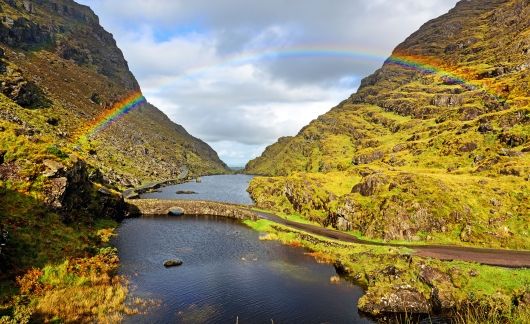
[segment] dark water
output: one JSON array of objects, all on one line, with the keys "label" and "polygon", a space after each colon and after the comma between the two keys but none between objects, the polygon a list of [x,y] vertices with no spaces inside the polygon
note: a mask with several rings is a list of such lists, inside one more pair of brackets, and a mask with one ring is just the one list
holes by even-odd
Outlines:
[{"label": "dark water", "polygon": [[[304,254],[305,250],[282,245],[277,242],[259,241],[259,234],[234,220],[215,217],[148,217],[126,220],[120,228],[115,243],[119,249],[122,264],[121,271],[131,279],[131,295],[160,300],[161,306],[153,309],[145,315],[136,315],[125,319],[130,323],[237,323],[277,323],[370,323],[359,315],[355,306],[362,293],[362,289],[342,281],[338,284],[330,284],[330,277],[337,274],[331,265],[319,264],[311,257]],[[167,269],[163,267],[164,259],[179,257],[185,262],[181,267]]]},{"label": "dark water", "polygon": [[[141,198],[147,199],[151,198],[162,199],[206,200],[242,204],[254,204],[246,190],[253,176],[245,175],[217,175],[202,177],[200,184],[194,181],[178,185],[161,188],[159,192],[143,194]],[[176,194],[177,191],[193,191],[198,194]]]}]

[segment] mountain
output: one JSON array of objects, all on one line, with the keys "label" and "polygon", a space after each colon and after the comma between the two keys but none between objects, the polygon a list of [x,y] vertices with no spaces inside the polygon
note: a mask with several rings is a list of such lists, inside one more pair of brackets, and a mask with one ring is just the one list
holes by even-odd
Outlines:
[{"label": "mountain", "polygon": [[119,187],[137,186],[142,182],[172,179],[187,170],[196,175],[227,172],[227,167],[207,144],[187,133],[183,127],[174,123],[154,106],[144,102],[97,132],[89,132],[122,111],[115,104],[141,91],[112,35],[99,26],[98,17],[87,7],[70,0],[53,0],[23,1],[14,0],[1,2],[0,44],[2,48],[0,76],[0,91],[3,95],[1,116],[3,120],[23,124],[24,132],[35,135],[44,134],[51,137],[51,141],[61,149],[70,150],[102,171],[108,183]]},{"label": "mountain", "polygon": [[245,172],[267,176],[256,178],[249,189],[258,206],[287,214],[298,214],[304,218],[373,239],[425,241],[516,248],[530,248],[530,66],[530,3],[520,0],[464,0],[448,13],[428,22],[399,45],[380,69],[363,80],[357,92],[343,102],[302,129],[296,136],[284,138],[266,149],[262,156],[248,163]]},{"label": "mountain", "polygon": [[67,322],[117,322],[125,311],[126,281],[117,274],[119,263],[117,251],[108,244],[118,221],[138,213],[121,197],[120,190],[148,182],[227,172],[228,168],[208,145],[191,135],[143,98],[139,87],[113,37],[100,26],[96,15],[87,7],[70,0],[5,0],[0,2],[0,323],[47,322],[63,319]]}]

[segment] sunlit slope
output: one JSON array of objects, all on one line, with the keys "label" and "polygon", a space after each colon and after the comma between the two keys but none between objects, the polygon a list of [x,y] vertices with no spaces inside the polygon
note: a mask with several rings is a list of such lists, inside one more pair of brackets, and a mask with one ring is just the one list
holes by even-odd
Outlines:
[{"label": "sunlit slope", "polygon": [[0,79],[2,83],[1,92],[20,106],[16,108],[5,107],[3,113],[4,120],[20,119],[29,128],[44,130],[54,137],[57,145],[72,149],[103,171],[111,183],[121,186],[138,185],[142,182],[174,178],[184,169],[196,174],[226,172],[226,166],[208,145],[190,135],[179,125],[175,124],[153,105],[145,104],[118,118],[111,126],[90,136],[87,140],[80,141],[87,126],[92,124],[113,109],[116,103],[134,93],[141,91],[113,37],[100,26],[97,16],[87,7],[70,0],[46,0],[37,2],[14,1],[1,3],[0,45],[4,50]]},{"label": "sunlit slope", "polygon": [[247,165],[247,173],[283,177],[255,179],[250,190],[258,205],[288,213],[298,213],[307,218],[372,238],[394,240],[425,240],[530,249],[529,229],[530,123],[529,91],[530,45],[530,5],[524,1],[472,1],[462,1],[449,13],[427,23],[398,46],[382,68],[362,81],[360,89],[348,99],[302,129],[296,137],[283,139],[266,150],[263,155]]}]

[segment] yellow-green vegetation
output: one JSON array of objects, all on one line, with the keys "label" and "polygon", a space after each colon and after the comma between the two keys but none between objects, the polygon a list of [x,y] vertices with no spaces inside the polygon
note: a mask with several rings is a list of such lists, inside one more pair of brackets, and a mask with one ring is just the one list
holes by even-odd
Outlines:
[{"label": "yellow-green vegetation", "polygon": [[116,103],[141,90],[112,36],[100,26],[96,15],[87,7],[70,0],[34,1],[13,0],[0,3],[0,288],[0,322],[24,323],[30,320],[54,322],[117,322],[127,310],[124,305],[127,288],[122,279],[116,275],[118,261],[115,251],[103,248],[107,245],[119,220],[131,213],[118,191],[144,183],[197,175],[226,172],[227,168],[208,145],[192,136],[153,106],[147,103],[128,113],[119,121],[96,133],[92,132],[113,110]]},{"label": "yellow-green vegetation", "polygon": [[183,127],[174,123],[154,106],[145,104],[123,116],[120,121],[96,134],[90,133],[113,108],[114,104],[140,90],[111,34],[98,25],[98,18],[88,7],[80,5],[71,0],[55,0],[49,3],[32,3],[25,7],[21,1],[13,1],[1,5],[3,22],[0,27],[4,36],[0,37],[0,79],[2,83],[0,91],[8,97],[2,99],[1,119],[17,123],[23,129],[49,134],[58,147],[68,147],[89,163],[102,171],[109,182],[118,187],[138,186],[142,183],[173,179],[182,174],[201,175],[227,172],[227,167],[207,144],[187,133]]},{"label": "yellow-green vegetation", "polygon": [[[285,244],[305,247],[313,251],[312,255],[318,259],[333,264],[342,275],[365,288],[367,292],[359,301],[359,308],[375,315],[387,312],[414,312],[418,310],[433,312],[445,312],[463,323],[491,323],[524,323],[529,319],[530,285],[530,271],[526,269],[509,269],[456,261],[448,262],[415,257],[411,249],[377,246],[371,246],[339,242],[309,234],[264,220],[245,222],[248,226],[262,233],[261,240],[278,240]],[[409,300],[412,293],[414,304]],[[406,308],[408,302],[412,308]],[[405,290],[407,294],[399,295]],[[386,307],[382,301],[387,300]]]},{"label": "yellow-green vegetation", "polygon": [[[23,270],[23,274],[17,277],[16,286],[3,284],[0,296],[0,323],[28,323],[29,321],[88,322],[114,323],[119,322],[124,314],[136,312],[126,306],[127,286],[125,279],[117,275],[119,260],[115,249],[107,246],[109,237],[118,223],[111,220],[99,220],[91,227],[79,227],[75,229],[65,226],[60,222],[43,224],[43,230],[47,226],[56,226],[52,234],[42,233],[42,239],[47,238],[44,243],[50,247],[48,251],[42,247],[24,246],[24,250],[8,251],[20,257],[18,265],[20,270],[30,267],[28,271]],[[21,246],[15,235],[9,245]],[[32,255],[32,251],[46,251],[47,255]],[[26,231],[35,231],[34,226],[27,224]],[[41,240],[35,236],[36,241]],[[58,241],[53,240],[58,236]]]},{"label": "yellow-green vegetation", "polygon": [[[305,127],[294,137],[283,138],[265,150],[262,156],[248,163],[245,172],[266,176],[254,178],[249,190],[258,207],[286,214],[293,214],[373,240],[445,243],[521,249],[530,249],[530,75],[528,71],[530,6],[519,1],[489,1],[485,3],[473,0],[461,2],[448,14],[429,22],[396,48],[392,59],[372,75],[363,80],[358,92]],[[402,58],[415,64],[395,64]],[[449,25],[459,26],[450,32],[446,31]]]}]

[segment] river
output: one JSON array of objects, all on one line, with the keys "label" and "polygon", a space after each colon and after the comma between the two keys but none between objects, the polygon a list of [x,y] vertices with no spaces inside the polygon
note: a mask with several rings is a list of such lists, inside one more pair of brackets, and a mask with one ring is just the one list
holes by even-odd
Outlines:
[{"label": "river", "polygon": [[[246,190],[253,176],[247,175],[216,175],[214,176],[208,176],[200,178],[200,182],[193,181],[177,185],[169,186],[161,188],[156,192],[142,194],[140,198],[147,199],[153,198],[156,199],[172,199],[195,200],[202,200],[224,202],[250,205],[254,203]],[[195,192],[191,194],[177,194],[178,191],[185,192]]]},{"label": "river", "polygon": [[[371,323],[357,312],[356,303],[363,293],[362,289],[344,280],[333,284],[329,278],[337,275],[335,268],[328,264],[320,264],[303,249],[283,245],[277,242],[260,240],[260,233],[254,231],[238,221],[219,217],[197,216],[172,217],[168,216],[146,217],[127,220],[121,225],[114,243],[119,250],[121,262],[120,272],[129,278],[131,286],[130,296],[156,300],[161,305],[151,309],[146,314],[130,316],[124,320],[129,323]],[[176,198],[175,191],[180,190],[192,190],[213,200],[230,202],[236,196],[238,204],[245,195],[250,178],[246,176],[215,176],[202,178],[202,182],[165,188],[161,192],[152,194],[151,198]],[[166,269],[163,265],[164,259],[181,258],[184,263],[179,267]]]}]

